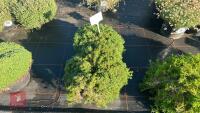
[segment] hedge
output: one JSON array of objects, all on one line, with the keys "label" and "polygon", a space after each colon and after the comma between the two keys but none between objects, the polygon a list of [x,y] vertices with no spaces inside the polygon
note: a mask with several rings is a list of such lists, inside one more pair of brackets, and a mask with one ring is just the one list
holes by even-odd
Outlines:
[{"label": "hedge", "polygon": [[158,113],[199,113],[200,111],[200,54],[196,55],[192,55],[188,54],[190,55],[180,55],[176,56],[174,55],[167,58],[163,61],[158,60],[154,62],[152,62],[147,72],[143,82],[141,85],[141,91],[146,92],[151,95],[151,96],[153,100],[154,104],[152,108],[152,111]]},{"label": "hedge", "polygon": [[111,102],[119,97],[120,91],[123,86],[127,84],[128,80],[132,77],[132,71],[129,70],[126,65],[122,60],[122,54],[124,51],[124,45],[123,47],[124,42],[123,38],[115,31],[110,27],[106,25],[100,25],[101,33],[99,34],[96,26],[92,26],[86,25],[78,30],[75,35],[74,40],[74,46],[76,53],[76,55],[66,63],[64,79],[67,92],[67,101],[72,104],[79,103],[90,104],[94,104],[100,107],[105,107]]},{"label": "hedge", "polygon": [[[21,24],[23,26],[28,29],[39,28],[44,24],[52,20],[56,14],[57,8],[57,6],[55,0],[13,0],[10,9],[11,7],[11,12],[15,18],[17,22]],[[14,1],[16,2],[13,2]]]},{"label": "hedge", "polygon": [[200,24],[200,5],[200,1],[198,0],[155,0],[156,5],[159,12],[159,16],[164,20],[170,24],[170,25],[176,29],[184,27],[191,28],[191,27],[195,27]]},{"label": "hedge", "polygon": [[28,51],[23,47],[17,44],[8,42],[4,42],[0,43],[0,91],[3,90],[4,90],[9,87],[9,86],[14,84],[23,77],[27,74],[31,66],[32,62],[32,56],[30,52]]},{"label": "hedge", "polygon": [[[107,10],[112,10],[118,5],[121,0],[101,0],[107,2],[106,9]],[[93,6],[91,5],[99,6],[101,4],[99,0],[86,0],[88,6]]]},{"label": "hedge", "polygon": [[7,20],[10,20],[11,18],[11,16],[9,10],[9,6],[7,0],[0,0],[0,7],[1,5],[0,10],[0,33],[2,31],[4,26],[4,22]]}]

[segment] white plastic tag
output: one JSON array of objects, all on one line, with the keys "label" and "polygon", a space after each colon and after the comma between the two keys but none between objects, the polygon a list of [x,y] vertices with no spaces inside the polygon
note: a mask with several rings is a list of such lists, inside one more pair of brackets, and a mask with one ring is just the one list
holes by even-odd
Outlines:
[{"label": "white plastic tag", "polygon": [[91,25],[95,25],[96,23],[96,25],[100,23],[99,22],[103,20],[102,12],[100,12],[96,14],[91,17],[90,16],[90,21]]},{"label": "white plastic tag", "polygon": [[4,22],[4,26],[7,27],[9,27],[13,25],[13,22],[10,20],[8,20]]}]

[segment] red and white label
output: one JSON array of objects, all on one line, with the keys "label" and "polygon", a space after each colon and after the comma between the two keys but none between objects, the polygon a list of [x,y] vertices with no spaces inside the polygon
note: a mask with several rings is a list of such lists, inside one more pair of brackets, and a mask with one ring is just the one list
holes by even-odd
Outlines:
[{"label": "red and white label", "polygon": [[26,105],[26,96],[25,92],[17,92],[15,93],[11,93],[10,96],[10,106],[17,107],[25,107]]}]

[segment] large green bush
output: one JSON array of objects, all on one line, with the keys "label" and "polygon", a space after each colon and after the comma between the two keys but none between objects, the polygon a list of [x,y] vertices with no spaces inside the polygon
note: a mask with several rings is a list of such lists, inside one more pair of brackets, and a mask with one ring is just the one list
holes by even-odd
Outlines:
[{"label": "large green bush", "polygon": [[172,56],[167,58],[163,61],[156,60],[158,61],[151,63],[151,64],[147,72],[143,82],[141,85],[141,90],[147,92],[153,97],[154,105],[152,111],[160,113],[199,113],[200,111],[200,54],[196,55],[190,55]]},{"label": "large green bush", "polygon": [[[17,22],[21,24],[23,26],[28,29],[39,28],[44,24],[48,22],[53,19],[56,14],[57,8],[57,6],[55,0],[12,0],[11,8],[11,12],[14,16]],[[16,2],[13,2],[14,1]]]},{"label": "large green bush", "polygon": [[67,101],[72,104],[77,103],[94,104],[98,106],[105,107],[109,103],[118,98],[122,87],[127,84],[128,80],[132,77],[132,72],[128,69],[126,65],[122,60],[122,54],[124,51],[124,45],[123,47],[124,42],[123,38],[115,31],[111,27],[104,25],[100,25],[101,33],[99,34],[96,26],[89,26],[87,25],[79,29],[74,38],[74,47],[76,51],[76,55],[70,60],[66,63],[64,79],[67,91]]},{"label": "large green bush", "polygon": [[159,13],[159,16],[166,21],[172,26],[177,29],[182,27],[186,27],[191,28],[189,27],[194,27],[200,24],[200,5],[200,0],[155,0]]},{"label": "large green bush", "polygon": [[17,44],[13,43],[9,43],[4,42],[0,43],[0,91],[3,90],[4,90],[11,85],[12,85],[17,81],[21,79],[23,77],[28,74],[29,69],[32,63],[32,56],[30,52],[25,49],[21,46]]},{"label": "large green bush", "polygon": [[9,10],[8,6],[9,7],[8,5],[8,1],[6,0],[0,0],[0,33],[2,31],[4,26],[4,22],[7,20],[10,20],[11,18],[11,17]]}]

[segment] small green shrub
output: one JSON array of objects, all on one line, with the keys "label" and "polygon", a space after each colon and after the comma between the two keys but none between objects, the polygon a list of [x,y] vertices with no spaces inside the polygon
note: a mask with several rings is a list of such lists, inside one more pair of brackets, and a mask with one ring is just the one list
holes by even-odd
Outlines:
[{"label": "small green shrub", "polygon": [[25,49],[21,46],[14,43],[9,43],[3,42],[1,43],[0,44],[0,91],[3,90],[11,85],[12,85],[17,81],[19,80],[28,73],[30,67],[32,62],[32,56],[30,52]]},{"label": "small green shrub", "polygon": [[141,85],[141,91],[145,91],[149,93],[153,97],[154,105],[152,111],[160,113],[199,113],[200,111],[200,54],[198,55],[190,55],[172,56],[167,58],[163,61],[156,60],[158,61],[151,63],[151,64],[147,72],[143,82]]},{"label": "small green shrub", "polygon": [[[105,1],[107,3],[106,6],[106,10],[111,10],[115,8],[119,3],[121,0],[101,0],[101,1]],[[100,1],[100,0],[86,0],[87,4],[87,5],[92,6],[92,5],[99,6],[101,4]]]},{"label": "small green shrub", "polygon": [[198,0],[155,0],[159,13],[159,16],[166,21],[172,26],[177,29],[182,27],[186,27],[189,28],[194,27],[200,24],[200,5],[200,1]]},{"label": "small green shrub", "polygon": [[124,51],[124,45],[123,47],[124,42],[123,38],[115,31],[111,27],[104,25],[100,25],[101,33],[99,34],[96,26],[89,26],[87,25],[77,31],[74,38],[74,47],[77,53],[73,58],[66,63],[64,79],[67,91],[67,101],[72,104],[77,103],[94,104],[100,107],[105,107],[109,103],[118,98],[122,87],[127,84],[128,80],[132,77],[132,72],[128,69],[126,65],[122,60],[122,54]]},{"label": "small green shrub", "polygon": [[0,0],[0,33],[2,31],[4,26],[4,22],[7,20],[10,20],[11,18],[10,11],[9,13],[9,9],[8,6],[9,8],[7,0]]},{"label": "small green shrub", "polygon": [[16,1],[12,3],[10,9],[11,7],[11,12],[14,16],[17,22],[21,24],[23,26],[28,29],[39,28],[44,24],[48,22],[53,19],[56,14],[57,8],[57,6],[55,0],[14,0]]}]

